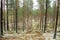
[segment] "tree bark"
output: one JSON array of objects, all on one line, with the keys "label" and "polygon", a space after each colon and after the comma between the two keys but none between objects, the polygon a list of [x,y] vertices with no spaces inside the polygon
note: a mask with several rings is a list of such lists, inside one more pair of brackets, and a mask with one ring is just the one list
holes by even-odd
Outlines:
[{"label": "tree bark", "polygon": [[57,9],[56,20],[55,28],[54,35],[54,39],[56,39],[57,31],[58,19],[59,7],[59,0],[57,0]]},{"label": "tree bark", "polygon": [[8,0],[6,1],[7,3],[7,31],[9,31],[9,24],[8,13]]},{"label": "tree bark", "polygon": [[18,0],[16,0],[16,16],[15,14],[16,18],[16,32],[17,34],[18,22],[18,17],[17,19],[18,15]]},{"label": "tree bark", "polygon": [[3,36],[3,0],[1,0],[1,8],[0,19],[0,35]]},{"label": "tree bark", "polygon": [[46,1],[46,7],[45,18],[45,23],[44,30],[44,34],[46,31],[46,27],[47,21],[46,23],[47,19],[47,0]]}]

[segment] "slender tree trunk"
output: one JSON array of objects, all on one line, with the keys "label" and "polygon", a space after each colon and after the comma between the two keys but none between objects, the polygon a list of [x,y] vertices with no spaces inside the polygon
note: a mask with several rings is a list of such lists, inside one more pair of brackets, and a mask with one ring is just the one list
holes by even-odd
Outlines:
[{"label": "slender tree trunk", "polygon": [[13,10],[13,15],[14,27],[14,31],[15,29],[15,11],[13,7],[14,12]]},{"label": "slender tree trunk", "polygon": [[55,27],[54,28],[55,24],[55,23],[56,11],[56,1],[54,2],[55,4],[54,5],[54,9],[53,13],[54,13],[52,17],[53,17],[53,30]]},{"label": "slender tree trunk", "polygon": [[46,1],[46,7],[45,18],[45,23],[44,30],[44,34],[46,31],[46,27],[47,21],[46,23],[47,19],[47,0]]},{"label": "slender tree trunk", "polygon": [[1,0],[1,8],[0,19],[0,31],[1,29],[0,33],[2,37],[3,35],[3,0]]},{"label": "slender tree trunk", "polygon": [[58,19],[59,7],[59,0],[57,0],[57,9],[56,20],[55,28],[54,35],[54,39],[56,39],[57,31]]},{"label": "slender tree trunk", "polygon": [[18,15],[18,0],[16,0],[16,32],[17,34],[18,22],[18,17],[17,19]]},{"label": "slender tree trunk", "polygon": [[43,30],[43,20],[44,8],[44,0],[38,0],[40,9],[39,8],[40,12],[39,10],[40,14],[39,12],[40,16],[39,14],[40,19],[39,17],[40,22],[39,20],[40,24],[39,22],[40,28],[40,30],[44,31]]},{"label": "slender tree trunk", "polygon": [[[26,27],[25,22],[25,20],[27,17],[26,18],[27,14],[27,7],[26,0],[23,0],[23,31],[24,31]],[[27,23],[27,25],[28,25],[28,24]]]},{"label": "slender tree trunk", "polygon": [[44,9],[44,5],[42,3],[41,8],[42,8],[41,11],[41,29],[43,32],[43,19]]},{"label": "slender tree trunk", "polygon": [[23,6],[24,4],[23,9],[23,19],[22,17],[23,21],[22,19],[23,23],[22,29],[24,32],[24,30],[25,24],[24,26],[25,20],[24,22],[25,14],[24,16],[25,10],[24,12],[25,8],[25,6],[24,2],[25,4],[24,0],[23,1]]},{"label": "slender tree trunk", "polygon": [[13,7],[13,30],[15,31],[15,12],[14,11],[15,11]]},{"label": "slender tree trunk", "polygon": [[44,13],[44,0],[43,1],[42,8],[42,31],[45,31],[43,29],[44,29],[43,25],[43,21]]},{"label": "slender tree trunk", "polygon": [[6,1],[7,3],[7,31],[9,31],[9,24],[8,13],[8,0]]},{"label": "slender tree trunk", "polygon": [[4,1],[4,31],[6,31],[5,24],[5,0]]}]

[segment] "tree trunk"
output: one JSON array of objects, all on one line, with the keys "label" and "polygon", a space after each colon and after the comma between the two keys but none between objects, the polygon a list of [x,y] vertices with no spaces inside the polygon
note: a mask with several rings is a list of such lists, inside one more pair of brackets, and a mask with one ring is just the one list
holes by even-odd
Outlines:
[{"label": "tree trunk", "polygon": [[4,1],[4,31],[6,31],[5,22],[5,0]]},{"label": "tree trunk", "polygon": [[1,0],[1,8],[0,19],[0,36],[3,36],[3,0]]},{"label": "tree trunk", "polygon": [[16,18],[16,32],[17,34],[18,22],[18,17],[17,19],[18,15],[18,0],[16,0],[16,16],[15,14]]},{"label": "tree trunk", "polygon": [[8,13],[8,0],[6,1],[7,3],[7,31],[9,31],[9,24]]},{"label": "tree trunk", "polygon": [[56,19],[55,29],[54,34],[54,39],[56,39],[57,29],[58,22],[58,18],[59,8],[59,0],[57,0],[57,8]]},{"label": "tree trunk", "polygon": [[45,23],[44,30],[44,34],[46,31],[46,27],[47,21],[46,23],[47,19],[47,0],[46,1],[46,7],[45,18]]}]

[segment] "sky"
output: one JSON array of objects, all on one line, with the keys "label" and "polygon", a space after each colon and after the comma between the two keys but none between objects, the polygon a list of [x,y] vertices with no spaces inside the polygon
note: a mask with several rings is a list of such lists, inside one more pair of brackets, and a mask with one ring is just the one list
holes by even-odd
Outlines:
[{"label": "sky", "polygon": [[[38,9],[39,7],[37,0],[33,0],[33,9]],[[20,0],[19,3],[22,8],[23,5],[23,0]],[[51,0],[51,5],[50,3],[51,7],[54,5],[52,5],[55,0]],[[6,8],[6,7],[5,6],[5,8]]]},{"label": "sky", "polygon": [[37,0],[33,0],[34,5],[33,3],[33,9],[38,9],[39,7],[38,2],[37,4]]},{"label": "sky", "polygon": [[[33,0],[34,4],[33,6],[34,8],[32,9],[38,9],[39,7],[37,0]],[[52,8],[53,5],[53,2],[56,0],[49,0],[52,2],[50,4]]]},{"label": "sky", "polygon": [[[37,0],[33,0],[33,2],[34,4],[33,4],[33,9],[38,9],[39,7]],[[20,0],[20,3],[19,4],[21,5],[21,8],[23,6],[22,3],[24,2],[22,0]],[[50,5],[51,5],[51,8],[53,5],[52,5],[55,0],[51,0],[51,4]],[[20,3],[21,3],[21,4]]]},{"label": "sky", "polygon": [[[37,0],[33,0],[33,9],[37,9],[38,7],[38,5]],[[20,0],[19,3],[22,8],[23,4],[22,6],[23,3],[23,2],[24,1]]]}]

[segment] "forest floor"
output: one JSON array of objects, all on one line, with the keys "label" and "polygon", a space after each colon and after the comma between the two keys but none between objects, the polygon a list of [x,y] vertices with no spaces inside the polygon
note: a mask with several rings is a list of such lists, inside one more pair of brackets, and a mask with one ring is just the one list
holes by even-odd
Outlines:
[{"label": "forest floor", "polygon": [[7,39],[5,40],[38,40],[36,39],[40,40],[38,39],[45,40],[45,38],[41,35],[39,35],[35,33],[34,34],[32,33],[30,34],[5,34],[5,36],[3,36]]},{"label": "forest floor", "polygon": [[44,33],[43,35],[46,39],[47,40],[60,40],[60,33],[57,33],[56,39],[53,39],[54,33]]},{"label": "forest floor", "polygon": [[[53,39],[53,34],[55,33],[43,33],[42,35],[34,33],[22,34],[18,34],[14,33],[16,34],[6,34],[3,36],[5,39],[6,40],[60,40],[60,34],[58,32],[57,34],[57,38],[55,39]],[[4,39],[3,38],[3,40],[4,40]]]}]

